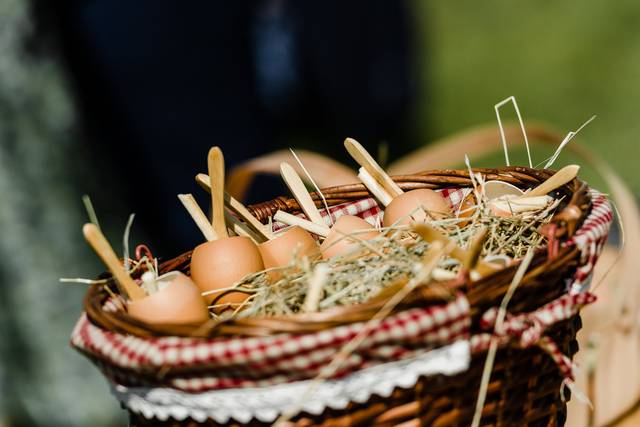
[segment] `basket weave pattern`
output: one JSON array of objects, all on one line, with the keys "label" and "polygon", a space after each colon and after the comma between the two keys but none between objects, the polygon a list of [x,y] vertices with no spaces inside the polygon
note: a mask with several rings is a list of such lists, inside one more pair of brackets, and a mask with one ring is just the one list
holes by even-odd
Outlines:
[{"label": "basket weave pattern", "polygon": [[[509,305],[509,313],[530,313],[566,294],[566,283],[586,279],[595,260],[611,220],[611,215],[603,198],[594,204],[590,193],[582,182],[575,180],[558,190],[564,201],[553,221],[558,225],[552,238],[560,241],[559,251],[551,259],[546,249],[537,252]],[[373,397],[364,404],[351,404],[344,410],[325,410],[321,415],[299,414],[295,419],[295,425],[394,425],[405,421],[410,425],[469,425],[472,415],[486,353],[483,349],[474,352],[469,371],[453,376],[434,376],[421,378],[412,390],[397,389],[389,398]],[[494,425],[560,425],[564,422],[565,406],[560,397],[560,388],[563,378],[556,362],[540,346],[522,348],[516,345],[505,345],[498,352],[483,413],[483,424]],[[273,336],[284,333],[309,333],[328,330],[368,320],[385,301],[375,301],[357,306],[340,308],[321,313],[264,319],[242,319],[201,328],[147,325],[132,318],[122,311],[107,311],[103,308],[109,297],[102,287],[92,286],[85,300],[85,309],[92,326],[117,334],[131,334],[151,341],[161,336],[217,337],[240,336],[252,337]],[[482,315],[499,305],[517,269],[517,264],[476,282],[451,282],[451,286],[464,293],[470,307],[468,332],[472,335],[483,334]],[[454,193],[456,188],[471,187],[471,181],[467,170],[441,170],[394,178],[405,191],[417,188],[432,188]],[[535,186],[549,177],[553,172],[517,167],[498,169],[475,169],[487,179],[501,179],[523,188]],[[580,326],[580,316],[573,315],[552,325],[544,334],[556,345],[559,352],[571,358],[577,350],[575,335]],[[322,190],[332,207],[370,197],[362,185],[354,184]],[[394,313],[422,307],[435,307],[447,303],[427,289],[419,288],[403,301]],[[263,223],[279,209],[298,214],[299,208],[294,199],[282,198],[252,206],[251,210]],[[178,270],[188,272],[190,257],[188,253],[162,264],[163,271]],[[594,249],[586,260],[575,241],[589,233],[594,226]],[[169,420],[164,424],[155,419],[153,425],[190,425],[192,420]],[[152,425],[144,417],[132,414],[132,425]],[[186,371],[171,369],[163,373],[165,381]],[[79,348],[97,363],[104,366],[105,362],[87,349]],[[583,222],[597,207],[605,210],[594,219]],[[569,210],[578,208],[579,218],[562,215]],[[206,370],[196,370],[191,375],[206,375]],[[313,194],[315,202],[320,204],[319,198]]]}]

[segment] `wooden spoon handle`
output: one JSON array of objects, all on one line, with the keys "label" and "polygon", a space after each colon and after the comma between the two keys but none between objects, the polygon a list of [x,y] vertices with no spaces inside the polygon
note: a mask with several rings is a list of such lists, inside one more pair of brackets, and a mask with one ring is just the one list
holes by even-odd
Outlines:
[{"label": "wooden spoon handle", "polygon": [[211,148],[208,154],[208,169],[211,182],[212,218],[212,225],[219,239],[228,237],[225,221],[224,212],[224,172],[225,174],[224,158],[221,149],[217,146]]},{"label": "wooden spoon handle", "polygon": [[207,241],[217,240],[218,237],[207,217],[197,203],[192,194],[179,194],[178,197],[204,236]]},{"label": "wooden spoon handle", "polygon": [[84,237],[109,270],[121,288],[121,292],[124,291],[126,297],[130,300],[135,301],[146,297],[146,293],[140,288],[124,269],[120,261],[110,245],[98,227],[91,223],[86,223],[83,228]]},{"label": "wooden spoon handle", "polygon": [[[244,220],[260,238],[263,242],[273,238],[273,234],[267,228],[268,226],[263,224],[255,218],[243,204],[225,192],[224,195],[224,201],[227,207]],[[197,183],[207,192],[211,192],[210,178],[207,174],[199,173],[195,178]]]},{"label": "wooden spoon handle", "polygon": [[393,198],[364,167],[360,167],[358,174],[359,179],[382,205],[386,207],[390,204]]},{"label": "wooden spoon handle", "polygon": [[225,211],[225,217],[226,223],[230,225],[229,227],[236,235],[250,238],[255,244],[259,244],[265,241],[255,234],[247,224],[236,217],[228,211]]},{"label": "wooden spoon handle", "polygon": [[346,138],[344,142],[345,147],[349,153],[358,164],[367,170],[371,176],[373,176],[392,197],[396,197],[404,193],[397,184],[393,181],[359,142],[351,138]]},{"label": "wooden spoon handle", "polygon": [[298,226],[303,229],[312,233],[326,238],[330,232],[328,227],[319,225],[315,223],[296,216],[283,211],[277,211],[274,216],[274,220],[278,221],[291,226]]},{"label": "wooden spoon handle", "polygon": [[312,222],[318,225],[325,226],[324,220],[320,212],[315,205],[301,178],[294,169],[287,162],[282,162],[280,165],[280,169],[281,175],[286,184],[303,211]]},{"label": "wooden spoon handle", "polygon": [[526,194],[525,197],[543,196],[565,184],[573,180],[578,174],[580,166],[576,165],[569,165],[562,168],[540,185]]}]

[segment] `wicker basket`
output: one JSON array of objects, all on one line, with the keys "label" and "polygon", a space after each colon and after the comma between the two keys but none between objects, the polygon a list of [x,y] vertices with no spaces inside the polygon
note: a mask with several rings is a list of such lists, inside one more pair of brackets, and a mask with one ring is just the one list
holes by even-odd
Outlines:
[{"label": "wicker basket", "polygon": [[[420,377],[413,387],[396,389],[388,397],[372,396],[365,402],[352,402],[342,409],[327,409],[318,414],[301,412],[292,419],[293,425],[404,425],[466,426],[471,423],[486,355],[487,329],[483,323],[488,312],[499,305],[517,270],[517,264],[476,282],[458,281],[448,284],[463,295],[469,306],[469,321],[466,338],[471,342],[472,356],[468,370],[454,375],[432,375]],[[577,179],[557,190],[563,201],[549,228],[550,245],[547,249],[537,251],[509,305],[509,312],[514,316],[557,309],[574,303],[567,315],[545,325],[542,329],[546,342],[554,343],[555,352],[571,359],[577,350],[576,333],[581,325],[578,310],[587,301],[567,292],[569,283],[584,281],[589,275],[612,219],[606,200]],[[122,384],[128,375],[144,379],[143,385],[166,386],[174,375],[196,377],[215,374],[211,367],[185,364],[165,365],[163,369],[143,372],[135,367],[120,369],[92,344],[82,328],[91,327],[103,334],[125,340],[128,334],[152,345],[160,337],[174,336],[186,343],[208,342],[231,337],[241,340],[269,336],[312,334],[362,322],[370,318],[384,302],[379,300],[356,306],[335,309],[322,313],[263,319],[241,319],[201,327],[151,326],[136,320],[119,310],[108,309],[109,295],[102,286],[92,286],[85,299],[86,318],[80,322],[72,338],[72,345],[95,362],[111,380]],[[518,337],[503,337],[495,362],[482,415],[482,425],[563,425],[567,409],[561,395],[561,385],[567,374],[558,358],[550,357],[549,349],[539,345],[519,345]],[[472,186],[467,170],[441,170],[393,177],[403,190],[426,188],[448,190]],[[474,169],[488,179],[498,179],[509,182],[523,189],[532,187],[547,179],[554,172],[520,167],[509,167],[498,169]],[[353,184],[322,190],[330,207],[371,197],[363,185]],[[418,308],[444,306],[442,296],[419,287],[394,310],[395,314]],[[253,214],[264,222],[278,210],[296,213],[300,210],[294,199],[281,198],[249,207]],[[213,419],[197,422],[191,418],[163,420],[150,419],[132,410],[131,425],[218,425]],[[162,264],[161,269],[189,271],[190,252]],[[265,424],[254,419],[240,423],[230,420],[224,425]],[[585,258],[585,241],[591,250]],[[596,214],[593,195],[598,195]]]}]

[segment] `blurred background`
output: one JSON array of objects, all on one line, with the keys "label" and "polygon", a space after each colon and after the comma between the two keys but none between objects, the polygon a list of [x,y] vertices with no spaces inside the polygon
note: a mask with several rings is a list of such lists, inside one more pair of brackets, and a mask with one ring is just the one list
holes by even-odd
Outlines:
[{"label": "blurred background", "polygon": [[[494,104],[514,94],[526,122],[544,122],[563,133],[576,129],[594,114],[598,116],[575,140],[610,163],[637,195],[640,191],[640,176],[637,172],[638,101],[640,93],[640,4],[631,0],[567,2],[563,1],[510,2],[502,1],[319,1],[173,2],[161,0],[65,0],[60,2],[0,0],[0,426],[99,426],[127,424],[98,371],[68,347],[68,338],[81,309],[85,285],[57,283],[60,277],[95,277],[102,269],[82,239],[80,226],[87,220],[80,196],[89,193],[103,228],[115,248],[119,248],[128,214],[136,212],[131,243],[148,243],[155,255],[166,259],[191,248],[201,240],[175,195],[191,192],[205,202],[192,177],[206,170],[206,153],[213,144],[223,147],[229,169],[252,157],[289,147],[316,151],[353,167],[343,152],[342,140],[352,135],[388,163],[455,132],[495,122]],[[265,200],[286,192],[275,177],[263,176],[254,181],[246,201]],[[474,166],[500,166],[505,162],[500,154],[471,160]],[[588,167],[581,176],[599,188],[603,183]],[[522,151],[512,152],[512,163],[525,163]],[[534,160],[543,161],[549,148],[534,151]],[[512,121],[516,116],[507,107],[504,118]],[[452,166],[464,159],[447,159]]]}]

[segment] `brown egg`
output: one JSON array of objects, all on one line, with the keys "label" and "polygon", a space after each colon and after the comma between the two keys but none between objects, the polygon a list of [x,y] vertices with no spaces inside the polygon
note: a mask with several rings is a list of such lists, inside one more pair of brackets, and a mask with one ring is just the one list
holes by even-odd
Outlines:
[{"label": "brown egg", "polygon": [[[394,198],[384,211],[383,224],[386,228],[393,225],[404,225],[413,222],[425,222],[430,219],[442,219],[447,217],[451,214],[449,205],[441,194],[429,189],[417,189],[402,194]],[[412,218],[407,218],[396,224],[400,219],[412,213]],[[428,215],[422,210],[415,211],[420,205],[430,214]]]},{"label": "brown egg", "polygon": [[155,281],[159,289],[152,294],[142,299],[128,302],[128,312],[131,316],[150,324],[200,324],[206,322],[209,318],[209,313],[204,299],[199,289],[190,278],[179,272],[171,272],[162,276]]},{"label": "brown egg", "polygon": [[[218,240],[210,241],[197,246],[192,253],[191,264],[191,277],[198,287],[204,292],[229,287],[247,275],[264,269],[262,259],[257,247],[250,238],[242,236],[236,236]],[[239,292],[231,292],[216,301],[217,304],[232,303],[242,303],[249,295]],[[220,293],[215,293],[204,296],[209,305]]]},{"label": "brown egg", "polygon": [[306,256],[314,258],[320,255],[319,245],[310,233],[297,226],[293,226],[282,232],[276,235],[276,237],[257,246],[262,257],[265,269],[285,266],[290,263],[294,255],[300,258]]},{"label": "brown egg", "polygon": [[357,231],[372,230],[369,232],[356,234],[355,237],[362,240],[367,240],[375,238],[381,235],[370,224],[360,217],[348,215],[343,215],[337,219],[333,227],[331,228],[327,237],[321,245],[320,248],[322,255],[325,259],[337,255],[343,254],[352,250],[359,246],[358,242],[345,236],[345,234],[350,234]]}]

